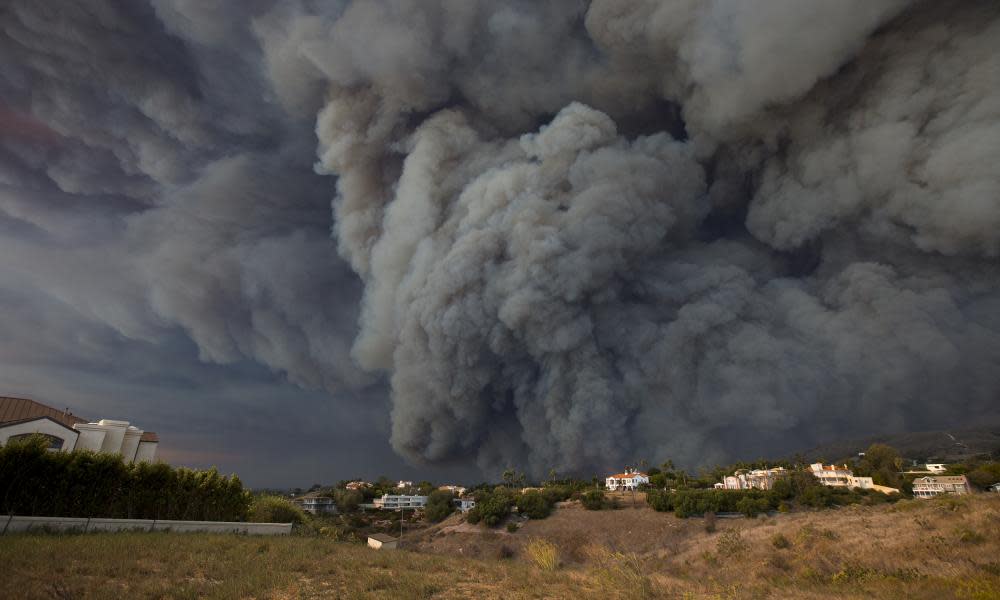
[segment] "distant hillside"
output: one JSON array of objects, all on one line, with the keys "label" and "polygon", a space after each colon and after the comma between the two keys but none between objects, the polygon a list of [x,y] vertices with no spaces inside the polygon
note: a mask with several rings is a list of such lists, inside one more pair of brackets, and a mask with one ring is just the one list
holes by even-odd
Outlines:
[{"label": "distant hillside", "polygon": [[988,427],[969,429],[932,431],[881,435],[858,439],[835,442],[819,446],[799,454],[811,461],[821,460],[834,461],[855,456],[873,443],[885,443],[897,449],[904,458],[927,460],[934,459],[946,462],[958,461],[974,455],[991,453],[996,456],[1000,456],[1000,424]]}]

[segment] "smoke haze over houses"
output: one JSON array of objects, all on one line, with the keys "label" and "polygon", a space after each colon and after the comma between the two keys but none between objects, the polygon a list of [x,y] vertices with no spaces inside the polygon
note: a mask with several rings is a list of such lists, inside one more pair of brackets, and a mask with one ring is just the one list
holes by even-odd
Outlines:
[{"label": "smoke haze over houses", "polygon": [[70,4],[12,0],[0,8],[0,381],[0,390],[91,414],[121,414],[160,432],[166,456],[173,436],[185,460],[215,462],[259,486],[388,473],[478,477],[514,464],[533,473],[594,470],[645,457],[691,466],[753,455],[782,453],[839,438],[929,429],[997,418],[1000,386],[1000,5],[985,1],[654,0],[355,0],[83,0]]}]

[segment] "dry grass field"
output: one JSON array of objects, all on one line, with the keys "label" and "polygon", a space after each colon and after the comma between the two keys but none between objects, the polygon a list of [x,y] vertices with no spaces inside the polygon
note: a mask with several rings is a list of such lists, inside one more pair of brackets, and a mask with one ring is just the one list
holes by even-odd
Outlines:
[{"label": "dry grass field", "polygon": [[412,537],[409,551],[374,551],[362,546],[313,537],[263,538],[212,535],[152,534],[23,535],[0,538],[0,598],[393,598],[689,598],[693,599],[964,598],[979,600],[1000,598],[1000,496],[952,498],[814,512],[799,512],[749,520],[718,520],[710,533],[702,519],[683,520],[642,507],[592,513],[573,506],[561,508],[546,520],[525,522],[514,534],[460,525],[454,519]]}]

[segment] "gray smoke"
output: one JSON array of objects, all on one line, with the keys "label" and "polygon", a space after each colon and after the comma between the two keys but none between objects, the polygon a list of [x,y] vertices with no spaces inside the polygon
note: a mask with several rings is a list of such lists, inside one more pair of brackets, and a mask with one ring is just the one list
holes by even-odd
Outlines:
[{"label": "gray smoke", "polygon": [[659,0],[450,0],[78,2],[67,8],[14,0],[0,10],[0,119],[16,134],[0,140],[0,298],[44,296],[131,340],[156,344],[182,330],[207,362],[253,360],[334,397],[369,397],[383,374],[391,386],[392,444],[409,460],[581,471],[647,457],[696,464],[792,448],[840,435],[909,430],[995,416],[1000,385],[1000,174],[1000,6],[984,1]]}]

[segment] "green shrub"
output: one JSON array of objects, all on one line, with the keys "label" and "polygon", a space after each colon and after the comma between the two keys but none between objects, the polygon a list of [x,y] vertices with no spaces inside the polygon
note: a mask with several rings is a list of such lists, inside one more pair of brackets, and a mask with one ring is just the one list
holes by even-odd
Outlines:
[{"label": "green shrub", "polygon": [[249,513],[250,522],[267,523],[286,523],[290,522],[296,525],[300,525],[306,521],[305,514],[301,508],[285,498],[277,496],[265,496],[255,499]]},{"label": "green shrub", "polygon": [[455,509],[453,503],[454,496],[451,491],[443,490],[434,490],[429,496],[427,504],[424,510],[425,515],[428,520],[435,523],[443,520],[453,513]]},{"label": "green shrub", "polygon": [[514,501],[510,492],[502,488],[498,488],[492,491],[481,491],[477,496],[476,506],[467,513],[467,522],[475,524],[481,522],[489,527],[495,527],[508,516]]},{"label": "green shrub", "polygon": [[200,470],[172,467],[164,463],[126,463],[120,455],[85,451],[49,452],[45,441],[38,436],[11,442],[0,449],[0,512],[32,516],[43,516],[238,521],[246,520],[251,498],[237,476],[221,476],[216,469]]},{"label": "green shrub", "polygon": [[356,511],[364,500],[364,496],[359,490],[351,490],[339,489],[335,491],[333,498],[338,510],[343,513],[348,513]]},{"label": "green shrub", "polygon": [[506,526],[506,528],[509,533],[513,533],[517,531],[518,530],[518,526],[516,523],[512,522],[508,522]]},{"label": "green shrub", "polygon": [[531,519],[543,519],[549,516],[554,506],[544,494],[536,491],[529,491],[517,497],[516,504],[519,513],[527,516]]},{"label": "green shrub", "polygon": [[600,490],[591,490],[582,495],[581,502],[584,508],[588,510],[602,510],[608,507],[604,492]]}]

